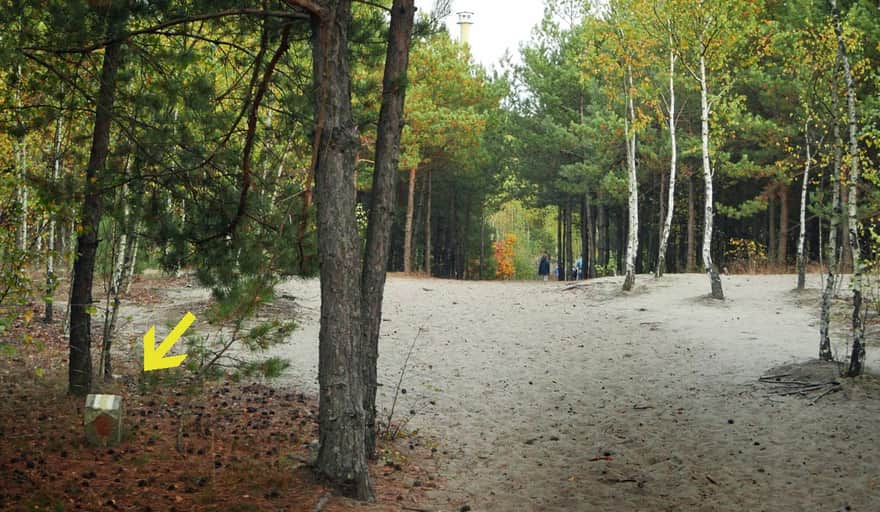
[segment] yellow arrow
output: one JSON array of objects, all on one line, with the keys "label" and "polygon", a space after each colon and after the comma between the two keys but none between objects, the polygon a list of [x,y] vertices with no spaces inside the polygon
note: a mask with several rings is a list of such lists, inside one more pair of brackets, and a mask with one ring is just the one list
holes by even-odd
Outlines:
[{"label": "yellow arrow", "polygon": [[158,348],[155,345],[155,327],[151,326],[144,337],[144,371],[148,371],[174,368],[180,366],[187,356],[186,354],[168,357],[164,357],[170,350],[182,335],[197,318],[190,312],[188,312],[165,338],[161,343]]}]

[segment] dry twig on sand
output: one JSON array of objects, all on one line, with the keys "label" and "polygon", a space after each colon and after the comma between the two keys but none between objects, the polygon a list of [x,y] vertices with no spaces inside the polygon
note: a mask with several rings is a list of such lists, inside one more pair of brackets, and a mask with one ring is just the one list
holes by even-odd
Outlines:
[{"label": "dry twig on sand", "polygon": [[771,390],[770,394],[779,396],[796,395],[805,396],[811,392],[821,391],[821,393],[812,400],[809,405],[813,405],[820,399],[830,393],[838,391],[841,387],[840,383],[836,380],[832,380],[824,382],[813,382],[794,380],[779,380],[783,377],[789,376],[790,374],[775,375],[760,377],[759,382],[780,386],[782,387]]}]

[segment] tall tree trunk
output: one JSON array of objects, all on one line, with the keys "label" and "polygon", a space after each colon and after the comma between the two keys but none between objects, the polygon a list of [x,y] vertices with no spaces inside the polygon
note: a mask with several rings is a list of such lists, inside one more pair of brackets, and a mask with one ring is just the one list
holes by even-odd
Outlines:
[{"label": "tall tree trunk", "polygon": [[[119,234],[118,243],[114,244],[111,253],[111,265],[110,284],[107,294],[107,306],[105,310],[100,357],[99,375],[106,381],[112,381],[112,373],[111,350],[120,304],[120,293],[122,289],[126,269],[124,268],[125,256],[128,251],[127,234],[129,222],[130,210],[128,200],[128,187],[124,184],[121,190],[121,201],[123,205],[123,219],[118,228]],[[126,162],[125,179],[129,174],[130,156]]]},{"label": "tall tree trunk", "polygon": [[481,203],[480,208],[480,242],[479,265],[479,274],[478,279],[480,280],[484,279],[485,250],[485,203]]},{"label": "tall tree trunk", "polygon": [[[833,361],[833,356],[830,338],[830,328],[831,306],[839,270],[838,243],[838,232],[842,216],[841,195],[841,182],[840,177],[842,158],[842,142],[838,120],[836,115],[832,123],[834,151],[832,178],[832,210],[829,229],[829,243],[827,275],[821,298],[820,317],[820,336],[819,359],[825,361]],[[832,86],[833,112],[839,112],[839,103],[836,91],[836,86]]]},{"label": "tall tree trunk", "polygon": [[404,273],[409,274],[412,272],[412,249],[415,190],[417,174],[417,166],[413,166],[409,171],[408,197],[406,215],[404,238]]},{"label": "tall tree trunk", "polygon": [[777,254],[778,262],[781,266],[786,266],[788,261],[787,256],[789,232],[789,201],[788,197],[789,187],[787,183],[781,182],[777,190],[780,203],[780,207],[779,226]]},{"label": "tall tree trunk", "polygon": [[[851,264],[853,259],[852,250],[852,243],[850,239],[849,215],[842,215],[841,220],[841,241],[840,246],[841,254],[838,263],[839,273],[848,273],[853,271]],[[841,202],[844,206],[849,204],[849,187],[841,187]]]},{"label": "tall tree trunk", "polygon": [[628,178],[628,209],[629,213],[625,271],[626,275],[623,286],[623,291],[628,291],[633,288],[635,281],[635,262],[638,249],[638,198],[636,156],[636,138],[635,117],[633,99],[634,90],[631,66],[627,66],[627,73],[626,94],[627,112],[625,119],[625,132],[627,140],[627,162],[629,171]]},{"label": "tall tree trunk", "polygon": [[862,308],[863,304],[862,289],[863,273],[860,248],[857,193],[860,182],[857,113],[856,108],[856,93],[848,55],[842,31],[837,1],[830,0],[834,29],[836,35],[839,59],[842,64],[847,96],[847,107],[849,134],[849,177],[847,181],[848,195],[847,200],[849,241],[852,254],[852,266],[853,270],[852,285],[853,295],[851,355],[847,375],[853,377],[863,374],[866,351],[864,343],[864,327],[862,323]]},{"label": "tall tree trunk", "polygon": [[688,212],[687,233],[686,256],[686,272],[694,272],[696,269],[696,206],[695,189],[693,181],[693,176],[688,176]]},{"label": "tall tree trunk", "polygon": [[29,235],[28,228],[28,204],[29,200],[28,191],[27,180],[28,158],[27,143],[23,135],[22,140],[19,145],[20,156],[19,169],[19,175],[18,200],[20,209],[19,226],[19,249],[23,252],[28,250]]},{"label": "tall tree trunk", "polygon": [[564,275],[573,280],[572,274],[572,270],[574,262],[573,254],[572,221],[572,202],[569,197],[566,201],[565,218],[564,216],[565,244],[566,266],[563,267]]},{"label": "tall tree trunk", "polygon": [[[363,356],[361,362],[365,389],[363,401],[366,427],[365,436],[365,455],[370,459],[376,454],[376,405],[378,346],[382,316],[382,307],[391,240],[396,186],[407,78],[407,73],[415,10],[414,0],[393,0],[383,81],[382,103],[378,122],[371,206],[362,279]],[[410,186],[410,202],[414,199],[414,182]]]},{"label": "tall tree trunk", "polygon": [[607,268],[609,264],[609,250],[610,246],[609,235],[608,209],[607,205],[603,204],[598,207],[598,217],[597,221],[598,227],[598,239],[599,261],[603,268],[607,273]]},{"label": "tall tree trunk", "polygon": [[325,0],[320,15],[313,16],[313,74],[319,119],[316,123],[317,135],[315,178],[316,213],[321,292],[321,318],[319,334],[319,429],[320,447],[315,466],[316,471],[347,495],[366,500],[373,496],[367,464],[365,445],[366,414],[363,406],[365,387],[363,374],[362,271],[361,245],[355,215],[356,191],[352,184],[359,135],[352,116],[347,34],[351,23],[351,0]]},{"label": "tall tree trunk", "polygon": [[584,261],[585,268],[584,273],[585,277],[595,278],[596,252],[596,224],[594,212],[594,207],[592,204],[592,198],[588,192],[585,196],[585,205],[587,241],[587,255]]},{"label": "tall tree trunk", "polygon": [[457,272],[458,265],[457,258],[458,251],[457,248],[457,235],[458,231],[457,227],[458,213],[456,202],[456,194],[452,194],[450,198],[450,202],[448,214],[448,220],[445,227],[443,240],[441,254],[445,255],[445,266],[447,269],[447,275],[458,279]]},{"label": "tall tree trunk", "polygon": [[141,223],[136,223],[130,233],[130,237],[133,242],[129,245],[130,249],[129,254],[130,262],[127,266],[128,270],[126,279],[124,285],[124,290],[126,294],[128,294],[135,277],[140,237],[138,233],[138,228]]},{"label": "tall tree trunk", "polygon": [[[671,150],[670,159],[670,170],[668,182],[668,196],[666,204],[665,218],[662,223],[658,253],[658,259],[655,277],[662,277],[665,270],[665,263],[667,248],[674,212],[674,200],[677,164],[677,145],[675,112],[675,48],[671,30],[670,29],[669,50],[669,102],[668,115]],[[661,192],[661,205],[662,203],[662,190]]]},{"label": "tall tree trunk", "polygon": [[[98,232],[103,209],[103,178],[109,147],[109,140],[116,89],[116,77],[121,61],[121,42],[113,42],[105,49],[100,77],[91,147],[86,170],[80,225],[82,230],[77,238],[70,306],[69,369],[69,393],[83,397],[90,392],[92,377],[91,344],[91,314],[93,310],[92,289],[97,248],[99,243]],[[108,34],[114,37],[124,24],[124,20],[111,20]]]},{"label": "tall tree trunk", "polygon": [[564,208],[561,203],[557,207],[557,268],[556,266],[557,274],[557,280],[562,280],[561,269],[564,269],[564,249],[563,226]]},{"label": "tall tree trunk", "polygon": [[702,255],[704,270],[709,276],[711,288],[711,296],[716,299],[724,299],[721,280],[717,269],[711,259],[711,246],[714,216],[713,193],[713,172],[710,164],[709,147],[709,117],[710,113],[708,99],[708,86],[706,69],[705,54],[701,53],[699,61],[700,67],[701,109],[701,126],[702,156],[705,186],[704,221],[704,231]]},{"label": "tall tree trunk", "polygon": [[471,198],[467,195],[464,199],[465,203],[464,216],[464,220],[461,226],[460,252],[460,275],[462,279],[468,279],[468,263],[469,228],[471,224],[470,220],[471,206]]},{"label": "tall tree trunk", "polygon": [[[50,218],[47,251],[46,286],[44,321],[48,323],[53,322],[53,312],[54,294],[56,287],[57,280],[55,272],[56,230],[57,232],[56,219],[56,213],[50,212]],[[52,174],[51,182],[53,187],[57,186],[57,182],[60,174],[61,160],[61,149],[62,139],[63,117],[59,114],[56,124],[53,145],[53,151]]]},{"label": "tall tree trunk", "polygon": [[767,248],[769,261],[775,265],[778,261],[778,237],[777,232],[778,224],[776,202],[776,183],[769,185],[768,193],[768,243]]},{"label": "tall tree trunk", "polygon": [[424,258],[426,275],[430,277],[432,274],[432,228],[431,224],[432,212],[432,173],[429,166],[426,175],[426,181],[425,188],[426,192],[425,217],[425,253]]},{"label": "tall tree trunk", "polygon": [[805,249],[806,227],[806,212],[808,196],[807,192],[811,167],[811,155],[809,127],[809,117],[805,122],[805,136],[806,158],[802,183],[799,223],[799,233],[797,255],[797,270],[798,274],[797,285],[797,290],[803,290],[805,287],[805,274],[806,262]]},{"label": "tall tree trunk", "polygon": [[588,194],[583,194],[580,199],[580,227],[581,249],[580,257],[582,262],[582,278],[586,278],[590,277],[590,250],[592,245],[590,238],[591,232],[590,230],[588,210]]}]

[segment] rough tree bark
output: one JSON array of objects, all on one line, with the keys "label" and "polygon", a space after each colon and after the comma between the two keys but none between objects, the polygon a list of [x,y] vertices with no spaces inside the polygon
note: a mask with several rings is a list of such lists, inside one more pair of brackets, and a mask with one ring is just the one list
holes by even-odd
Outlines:
[{"label": "rough tree bark", "polygon": [[313,76],[319,117],[316,123],[315,172],[316,212],[321,293],[321,305],[319,339],[319,451],[314,470],[346,494],[364,500],[372,499],[373,494],[364,447],[366,415],[363,407],[364,385],[360,362],[362,358],[362,337],[361,248],[355,216],[356,191],[352,184],[359,135],[351,111],[350,74],[348,56],[348,34],[351,22],[351,0],[325,0],[312,18]]},{"label": "rough tree bark", "polygon": [[[562,266],[564,266],[564,242],[562,225],[563,227],[563,207],[560,203],[557,207],[557,248],[556,255],[557,265],[556,272]],[[557,280],[563,279],[557,275]]]},{"label": "rough tree bark", "polygon": [[860,182],[857,113],[856,108],[856,94],[848,54],[843,36],[839,12],[836,0],[830,0],[834,29],[837,41],[837,49],[839,60],[842,64],[847,97],[847,116],[849,132],[849,176],[847,182],[848,195],[847,199],[849,242],[852,255],[852,267],[853,271],[852,284],[853,295],[851,355],[847,375],[853,377],[863,374],[866,351],[864,343],[864,328],[861,317],[863,304],[862,289],[863,272],[861,258],[859,233],[857,193]]},{"label": "rough tree bark", "polygon": [[408,195],[405,226],[403,259],[404,257],[404,273],[408,274],[412,272],[412,252],[413,230],[414,207],[415,197],[415,190],[417,175],[417,166],[413,166],[409,171]]},{"label": "rough tree bark", "polygon": [[563,278],[567,275],[569,279],[574,280],[572,269],[574,263],[573,254],[572,223],[572,202],[570,197],[566,201],[565,215],[563,220],[564,226],[565,250],[565,259],[566,263],[563,267]]},{"label": "rough tree bark", "polygon": [[432,229],[431,225],[432,209],[432,175],[430,166],[426,173],[426,178],[425,191],[426,195],[425,208],[425,248],[424,261],[426,274],[430,277],[432,274]]},{"label": "rough tree bark", "polygon": [[[105,49],[100,77],[100,84],[96,101],[96,112],[89,158],[86,169],[80,224],[82,232],[77,236],[70,304],[69,370],[69,393],[83,397],[90,392],[92,377],[91,348],[91,335],[92,289],[97,248],[99,243],[98,231],[103,209],[103,188],[102,179],[109,150],[109,140],[116,89],[116,77],[121,61],[121,42],[114,42]],[[123,15],[111,13],[108,31],[111,40],[124,25]]]},{"label": "rough tree bark", "polygon": [[[365,388],[363,402],[366,426],[364,447],[366,457],[371,458],[375,455],[376,435],[376,404],[378,345],[381,324],[384,289],[390,248],[397,174],[407,79],[407,73],[415,10],[414,0],[393,0],[383,81],[383,92],[378,124],[371,206],[363,268],[362,287],[363,346],[361,364]],[[410,197],[414,194],[414,174],[411,174]]]},{"label": "rough tree bark", "polygon": [[806,264],[805,249],[806,227],[806,212],[808,195],[807,193],[812,160],[809,129],[809,117],[805,123],[805,134],[806,156],[801,192],[801,199],[799,221],[799,233],[797,255],[797,270],[798,274],[797,285],[797,290],[803,290],[805,287],[805,272]]}]

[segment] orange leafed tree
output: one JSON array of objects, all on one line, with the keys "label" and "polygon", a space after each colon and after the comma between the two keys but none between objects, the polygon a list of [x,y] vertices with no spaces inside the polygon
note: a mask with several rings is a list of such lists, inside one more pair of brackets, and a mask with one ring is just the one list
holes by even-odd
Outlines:
[{"label": "orange leafed tree", "polygon": [[496,269],[496,278],[506,280],[512,279],[515,275],[515,268],[514,263],[516,236],[512,234],[508,234],[503,240],[499,240],[493,243],[494,250],[494,254],[497,264]]}]

